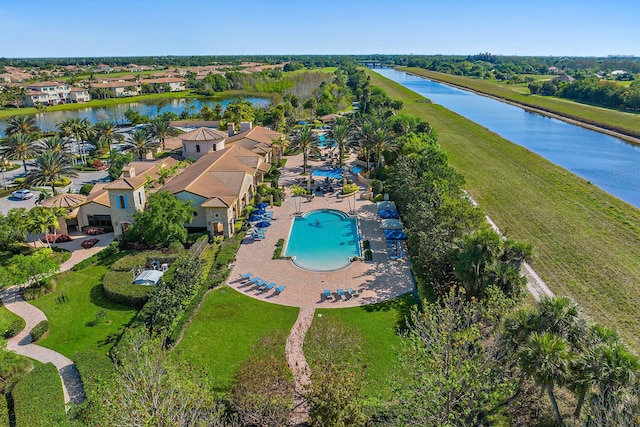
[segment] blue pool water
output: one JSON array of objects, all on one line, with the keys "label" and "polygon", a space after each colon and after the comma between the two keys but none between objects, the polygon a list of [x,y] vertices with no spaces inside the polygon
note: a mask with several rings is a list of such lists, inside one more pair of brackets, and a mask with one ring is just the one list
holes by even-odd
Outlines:
[{"label": "blue pool water", "polygon": [[339,269],[348,266],[350,257],[360,256],[359,236],[356,218],[351,218],[338,210],[320,210],[310,211],[303,216],[294,219],[285,252],[285,256],[295,256],[295,264],[304,269],[315,271],[330,271]]},{"label": "blue pool water", "polygon": [[335,140],[332,139],[328,137],[324,134],[322,134],[318,136],[318,146],[322,148],[332,148],[336,146]]},{"label": "blue pool water", "polygon": [[359,166],[356,166],[352,167],[351,171],[355,174],[357,175],[358,174],[364,170],[364,167],[357,165]]},{"label": "blue pool water", "polygon": [[335,168],[337,169],[323,170],[314,170],[312,173],[312,178],[328,177],[337,179],[341,179],[342,177],[342,169],[340,168]]}]

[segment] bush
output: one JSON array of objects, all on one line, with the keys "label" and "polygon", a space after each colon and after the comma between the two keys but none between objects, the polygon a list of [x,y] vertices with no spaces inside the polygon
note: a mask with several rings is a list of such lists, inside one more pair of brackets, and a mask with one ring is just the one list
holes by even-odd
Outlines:
[{"label": "bush", "polygon": [[8,407],[8,402],[6,398],[7,395],[1,394],[0,395],[0,425],[3,426],[11,426],[10,421]]},{"label": "bush", "polygon": [[95,238],[91,238],[93,239],[88,239],[83,241],[81,244],[82,247],[86,249],[93,247],[93,246],[99,242],[99,239]]},{"label": "bush", "polygon": [[33,300],[38,298],[49,293],[53,289],[53,285],[51,279],[47,278],[42,280],[27,287],[22,293],[23,298],[27,301]]},{"label": "bush", "polygon": [[278,240],[275,246],[276,246],[272,259],[281,259],[282,255],[282,251],[284,244],[285,240],[281,238],[281,239]]},{"label": "bush", "polygon": [[344,195],[351,194],[357,192],[359,188],[356,184],[348,184],[344,186],[343,185],[342,194]]},{"label": "bush", "polygon": [[76,353],[72,358],[80,374],[86,393],[88,397],[98,392],[100,384],[106,383],[114,372],[114,364],[108,356],[91,350],[87,350]]},{"label": "bush", "polygon": [[371,261],[372,259],[372,251],[370,250],[366,250],[364,254],[365,261]]},{"label": "bush", "polygon": [[[177,241],[174,241],[169,244],[167,251],[170,253],[175,254],[179,254],[184,250],[184,246],[181,242]],[[188,240],[189,242],[189,237]]]},{"label": "bush", "polygon": [[36,367],[14,386],[12,393],[14,403],[15,421],[15,426],[44,427],[63,425],[68,425],[69,422],[66,413],[61,380],[56,367],[51,362]]},{"label": "bush", "polygon": [[370,197],[370,201],[375,203],[376,202],[383,201],[384,197],[384,195],[382,194],[377,194],[377,195],[371,198]]},{"label": "bush", "polygon": [[372,179],[370,185],[375,196],[376,195],[381,194],[383,191],[384,187],[383,182],[377,179]]},{"label": "bush", "polygon": [[106,232],[105,228],[101,227],[97,227],[89,226],[88,227],[84,227],[82,230],[83,233],[87,235],[98,235],[103,234]]},{"label": "bush", "polygon": [[24,320],[25,319],[20,318],[13,321],[12,321],[4,332],[3,335],[5,339],[8,339],[15,336],[21,331],[25,328],[26,324]]},{"label": "bush", "polygon": [[86,196],[88,196],[91,191],[94,187],[94,185],[90,183],[86,183],[82,185],[78,193]]},{"label": "bush", "polygon": [[103,288],[105,295],[110,301],[134,307],[141,307],[147,302],[150,293],[157,289],[153,286],[139,285],[133,284],[133,277],[131,271],[108,271],[103,278]]},{"label": "bush", "polygon": [[35,326],[34,326],[30,332],[30,335],[33,342],[37,342],[49,329],[49,325],[47,320],[44,320],[40,322]]},{"label": "bush", "polygon": [[369,240],[364,240],[363,243],[363,249],[365,250],[369,250],[370,248],[370,244]]},{"label": "bush", "polygon": [[41,240],[42,242],[55,243],[59,243],[68,242],[72,240],[68,235],[64,234],[46,234]]}]

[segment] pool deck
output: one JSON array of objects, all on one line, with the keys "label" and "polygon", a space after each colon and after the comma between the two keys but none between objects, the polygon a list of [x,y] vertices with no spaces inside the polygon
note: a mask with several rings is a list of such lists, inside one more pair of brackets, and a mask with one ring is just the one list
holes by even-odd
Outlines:
[{"label": "pool deck", "polygon": [[[290,260],[272,260],[276,243],[280,238],[287,239],[296,210],[296,197],[286,197],[281,207],[274,207],[273,223],[267,230],[264,240],[253,240],[250,236],[245,237],[239,250],[228,281],[229,286],[254,298],[287,306],[322,308],[339,308],[371,304],[391,299],[414,290],[414,283],[410,271],[408,258],[398,259],[390,259],[386,250],[386,243],[377,214],[376,205],[368,200],[360,199],[360,193],[356,193],[354,214],[359,218],[361,232],[370,243],[373,254],[373,262],[355,261],[343,269],[327,272],[316,272],[305,270],[297,266]],[[337,197],[337,193],[317,196],[312,201],[302,198],[302,213],[317,209],[334,209],[348,213],[354,204],[354,196],[347,199]],[[256,290],[252,284],[242,280],[240,276],[249,271],[265,280],[287,286],[279,296],[272,291],[263,292]],[[285,185],[289,196],[289,187],[300,176],[302,160],[300,156],[290,157],[280,179],[280,185]],[[347,295],[339,299],[336,292],[339,287],[345,290],[350,287],[359,293],[354,297]],[[329,289],[332,293],[331,299],[325,300],[321,295],[324,289]]]}]

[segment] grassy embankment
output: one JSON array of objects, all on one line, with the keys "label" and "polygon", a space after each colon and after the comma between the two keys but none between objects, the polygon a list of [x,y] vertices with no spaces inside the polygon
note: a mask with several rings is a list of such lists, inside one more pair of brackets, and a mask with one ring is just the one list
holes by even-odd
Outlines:
[{"label": "grassy embankment", "polygon": [[419,117],[427,121],[438,131],[440,144],[448,152],[451,164],[465,176],[467,190],[500,228],[511,237],[531,243],[534,248],[533,266],[555,293],[572,296],[593,320],[616,328],[624,338],[636,351],[640,350],[640,325],[637,321],[640,306],[640,211],[537,155],[438,105],[417,101],[425,98],[371,71],[367,71],[374,85],[381,87],[393,98],[404,101],[403,113]]},{"label": "grassy embankment", "polygon": [[556,114],[592,125],[634,137],[640,137],[640,114],[629,113],[580,103],[558,97],[536,96],[530,94],[526,85],[512,85],[494,80],[480,79],[462,76],[457,76],[416,68],[398,67],[398,69],[435,80],[470,89],[480,93],[486,94],[525,106]]},{"label": "grassy embankment", "polygon": [[[220,101],[226,99],[232,98],[251,97],[270,98],[274,95],[270,93],[239,91],[227,91],[218,93],[211,97],[204,97],[187,90],[188,91],[173,92],[158,94],[150,94],[128,97],[104,99],[105,100],[94,100],[84,103],[77,103],[56,105],[47,107],[45,112],[65,111],[93,107],[91,108],[107,107],[119,104],[127,104],[142,101],[149,101],[163,99],[173,99],[196,98],[204,100]],[[34,107],[25,107],[23,108],[11,108],[0,110],[0,119],[16,115],[34,115],[39,112]]]}]

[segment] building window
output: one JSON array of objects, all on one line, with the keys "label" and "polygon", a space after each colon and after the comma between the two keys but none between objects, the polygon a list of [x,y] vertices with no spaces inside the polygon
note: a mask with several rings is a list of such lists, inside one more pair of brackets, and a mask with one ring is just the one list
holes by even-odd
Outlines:
[{"label": "building window", "polygon": [[200,145],[198,144],[196,144],[196,152],[199,153],[201,152]]},{"label": "building window", "polygon": [[142,207],[143,204],[142,197],[142,192],[138,192],[139,203]]},{"label": "building window", "polygon": [[127,201],[125,196],[121,195],[119,195],[118,198],[118,207],[121,209],[126,209],[127,207]]},{"label": "building window", "polygon": [[220,214],[218,213],[214,213],[214,218],[219,218],[220,216]]},{"label": "building window", "polygon": [[87,221],[89,226],[100,227],[112,227],[112,220],[110,215],[87,215]]}]

